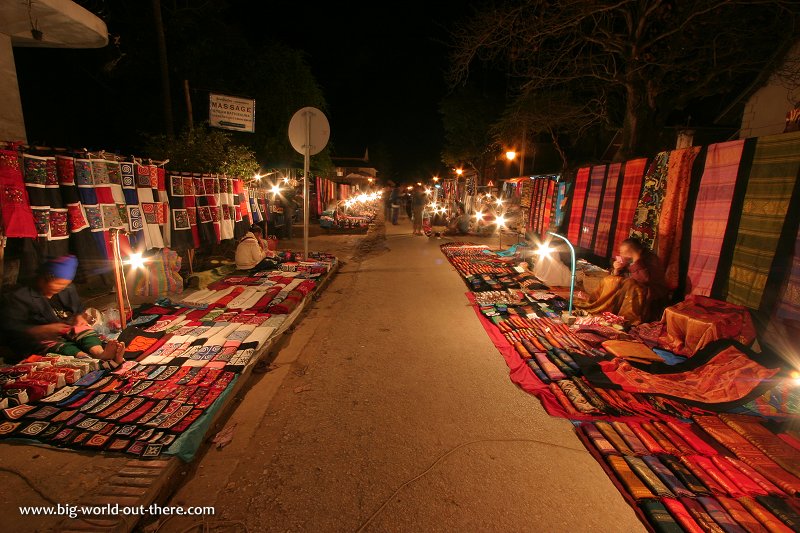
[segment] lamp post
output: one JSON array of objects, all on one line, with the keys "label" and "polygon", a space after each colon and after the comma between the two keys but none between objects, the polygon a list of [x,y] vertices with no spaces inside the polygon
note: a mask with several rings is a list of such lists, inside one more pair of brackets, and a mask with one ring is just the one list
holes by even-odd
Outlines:
[{"label": "lamp post", "polygon": [[[127,319],[127,315],[124,301],[125,301],[124,295],[127,295],[127,288],[124,270],[124,264],[121,253],[119,240],[120,235],[127,234],[127,230],[118,228],[111,228],[110,233],[112,244],[113,260],[118,309],[120,317],[121,330],[126,327]],[[132,269],[137,269],[143,266],[145,260],[140,253],[131,253],[127,261]]]},{"label": "lamp post", "polygon": [[[570,291],[568,311],[567,314],[571,316],[572,314],[574,295],[574,288],[576,276],[576,260],[575,249],[569,240],[565,237],[559,234],[552,232],[548,232],[549,235],[556,237],[564,241],[569,247],[571,255],[571,268]],[[550,254],[554,250],[545,243],[540,246],[537,252],[540,256],[545,256]]]}]

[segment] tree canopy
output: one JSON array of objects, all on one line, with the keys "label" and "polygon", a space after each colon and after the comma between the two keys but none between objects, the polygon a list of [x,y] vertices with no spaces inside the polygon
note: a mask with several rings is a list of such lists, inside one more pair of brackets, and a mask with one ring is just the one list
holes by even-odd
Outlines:
[{"label": "tree canopy", "polygon": [[[478,10],[454,30],[450,80],[454,87],[467,81],[476,64],[491,64],[508,76],[516,98],[509,108],[513,116],[534,104],[533,114],[540,120],[551,123],[553,131],[570,130],[579,132],[588,124],[599,121],[622,132],[617,160],[656,151],[658,136],[672,114],[701,99],[738,91],[766,68],[775,66],[800,34],[800,4],[787,0],[616,0],[608,3],[594,0],[516,0]],[[553,108],[553,94],[568,94],[570,104]],[[570,118],[583,113],[586,123],[578,125]],[[559,116],[569,119],[562,125]]]}]

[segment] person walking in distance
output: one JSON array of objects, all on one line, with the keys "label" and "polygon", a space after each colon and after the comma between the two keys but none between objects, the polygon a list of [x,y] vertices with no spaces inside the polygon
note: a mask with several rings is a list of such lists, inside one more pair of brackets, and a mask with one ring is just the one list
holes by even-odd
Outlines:
[{"label": "person walking in distance", "polygon": [[284,238],[288,240],[292,239],[293,233],[293,223],[296,206],[294,195],[294,191],[289,189],[283,197],[284,219]]},{"label": "person walking in distance", "polygon": [[400,192],[399,187],[395,185],[392,189],[390,195],[391,217],[391,221],[393,225],[397,225],[400,209]]},{"label": "person walking in distance", "polygon": [[411,194],[411,203],[413,222],[413,235],[423,235],[423,225],[422,221],[423,217],[423,212],[426,200],[426,196],[421,186],[415,184]]}]

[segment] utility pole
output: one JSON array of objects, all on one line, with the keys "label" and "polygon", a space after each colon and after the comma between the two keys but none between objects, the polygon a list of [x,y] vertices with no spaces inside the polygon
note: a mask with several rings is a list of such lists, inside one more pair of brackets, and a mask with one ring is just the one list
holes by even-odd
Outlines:
[{"label": "utility pole", "polygon": [[159,57],[159,62],[161,77],[162,107],[165,132],[169,140],[175,139],[174,125],[172,109],[168,63],[165,34],[164,31],[160,0],[152,0],[152,5]]},{"label": "utility pole", "polygon": [[184,91],[187,110],[188,124],[189,131],[192,132],[194,124],[193,123],[193,111],[190,93],[189,81],[185,79],[184,82]]}]

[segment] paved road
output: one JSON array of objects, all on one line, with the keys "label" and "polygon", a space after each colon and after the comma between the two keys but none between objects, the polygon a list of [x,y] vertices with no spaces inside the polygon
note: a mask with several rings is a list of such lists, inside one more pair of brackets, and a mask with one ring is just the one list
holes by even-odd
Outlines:
[{"label": "paved road", "polygon": [[[644,530],[604,473],[575,437],[569,421],[548,417],[535,398],[516,388],[509,380],[507,368],[466,302],[463,282],[438,249],[440,240],[412,236],[409,222],[388,228],[385,241],[379,238],[362,260],[350,260],[279,353],[272,370],[254,384],[230,421],[236,424],[232,443],[221,450],[210,450],[170,503],[174,505],[214,505],[217,513],[207,525],[228,526],[225,530],[274,531],[435,531],[631,532]],[[192,525],[191,519],[175,518],[161,524],[159,531],[181,531]]]}]

